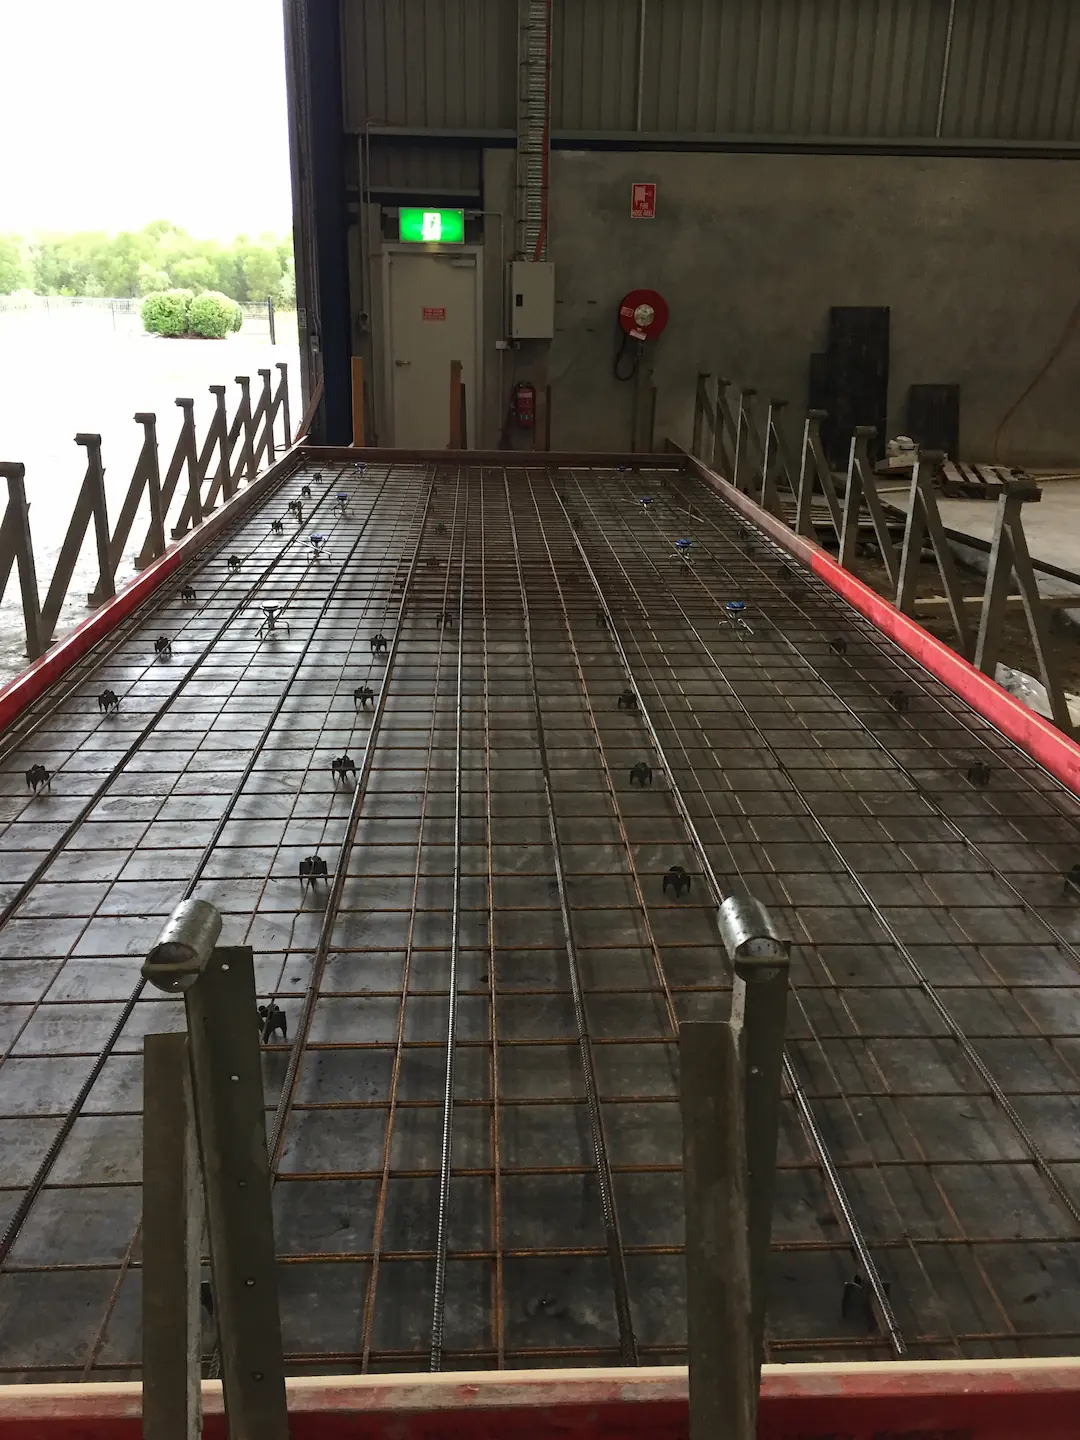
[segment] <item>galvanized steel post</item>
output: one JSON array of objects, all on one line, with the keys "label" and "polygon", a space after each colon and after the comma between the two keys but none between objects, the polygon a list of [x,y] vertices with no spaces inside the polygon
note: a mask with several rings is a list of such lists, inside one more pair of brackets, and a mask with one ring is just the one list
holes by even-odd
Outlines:
[{"label": "galvanized steel post", "polygon": [[762,1359],[768,1264],[772,1216],[789,975],[789,943],[781,938],[765,908],[752,899],[731,895],[718,910],[719,929],[735,970],[731,1024],[740,1028],[743,1036],[743,1068],[740,1087],[744,1103],[752,1302],[751,1329],[756,1390]]},{"label": "galvanized steel post", "polygon": [[195,1111],[205,1192],[215,1307],[219,1335],[225,1408],[230,1440],[289,1440],[264,1108],[252,951],[249,947],[217,947],[221,917],[207,901],[187,900],[177,907],[142,968],[145,978],[168,992],[183,992],[187,1017]]},{"label": "galvanized steel post", "polygon": [[760,1381],[789,966],[787,941],[782,940],[764,909],[755,901],[732,895],[718,909],[719,929],[735,971],[730,1022],[682,1024],[679,1037],[686,1211],[687,1311],[691,1440],[754,1440]]},{"label": "galvanized steel post", "polygon": [[742,1061],[741,1027],[723,1022],[681,1024],[679,1035],[684,1180],[686,1203],[686,1262],[690,1440],[753,1440],[756,1433],[756,1403],[750,1317],[752,1301],[746,1175],[746,1147],[741,1089]]},{"label": "galvanized steel post", "polygon": [[142,1415],[144,1440],[197,1440],[202,1433],[201,1400],[201,1330],[199,1288],[203,1213],[187,1037],[183,1033],[147,1034],[144,1043],[142,1285]]}]

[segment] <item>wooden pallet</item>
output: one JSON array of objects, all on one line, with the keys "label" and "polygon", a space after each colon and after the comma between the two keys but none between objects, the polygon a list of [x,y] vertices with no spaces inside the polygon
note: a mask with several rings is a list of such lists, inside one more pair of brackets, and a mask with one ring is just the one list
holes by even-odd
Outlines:
[{"label": "wooden pallet", "polygon": [[972,499],[995,499],[1006,480],[1015,479],[1015,472],[1003,466],[964,464],[947,460],[939,473],[938,482],[945,498]]}]

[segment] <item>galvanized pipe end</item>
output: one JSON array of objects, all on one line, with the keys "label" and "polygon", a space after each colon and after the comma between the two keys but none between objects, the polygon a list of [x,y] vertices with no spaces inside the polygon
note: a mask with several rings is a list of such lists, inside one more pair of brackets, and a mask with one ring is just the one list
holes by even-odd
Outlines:
[{"label": "galvanized pipe end", "polygon": [[167,922],[142,967],[143,978],[161,989],[172,994],[189,988],[203,971],[208,963],[221,932],[222,924],[221,915],[213,905],[204,900],[186,899],[178,905]]},{"label": "galvanized pipe end", "polygon": [[767,909],[753,897],[734,894],[725,899],[717,913],[718,927],[729,957],[740,977],[747,980],[773,978],[779,968],[785,968],[789,965],[790,942],[782,937]]}]

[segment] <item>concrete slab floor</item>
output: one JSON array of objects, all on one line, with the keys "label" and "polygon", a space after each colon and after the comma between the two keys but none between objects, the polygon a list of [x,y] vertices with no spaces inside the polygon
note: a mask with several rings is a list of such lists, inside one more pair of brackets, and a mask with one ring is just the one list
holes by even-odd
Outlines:
[{"label": "concrete slab floor", "polygon": [[[1032,557],[1080,574],[1080,480],[1053,480],[1042,483],[1041,501],[1029,503],[1023,507],[1024,531]],[[946,527],[988,542],[992,540],[997,506],[995,501],[949,499],[938,496],[941,518]],[[883,479],[878,485],[882,498],[907,513],[907,488]],[[1048,594],[1070,594],[1076,587],[1050,576],[1039,576],[1040,587]]]}]

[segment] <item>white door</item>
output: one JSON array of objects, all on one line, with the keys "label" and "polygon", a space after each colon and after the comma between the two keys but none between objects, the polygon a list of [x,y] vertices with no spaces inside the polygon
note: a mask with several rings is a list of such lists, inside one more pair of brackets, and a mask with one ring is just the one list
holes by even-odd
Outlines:
[{"label": "white door", "polygon": [[443,449],[450,441],[450,362],[460,360],[466,395],[468,437],[477,434],[478,398],[476,352],[477,267],[475,255],[454,255],[390,251],[387,256],[388,270],[390,381],[392,393],[393,445],[410,449]]}]

